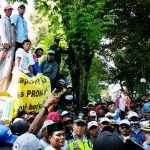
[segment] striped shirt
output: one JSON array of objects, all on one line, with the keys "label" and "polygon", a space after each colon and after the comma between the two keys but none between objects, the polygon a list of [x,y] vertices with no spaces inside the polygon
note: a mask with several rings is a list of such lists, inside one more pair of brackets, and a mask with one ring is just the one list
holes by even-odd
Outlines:
[{"label": "striped shirt", "polygon": [[4,17],[0,19],[0,45],[3,45],[1,44],[6,43],[10,45],[11,47],[11,42],[12,38],[11,33],[11,25],[10,18],[9,18],[6,16],[4,16]]}]

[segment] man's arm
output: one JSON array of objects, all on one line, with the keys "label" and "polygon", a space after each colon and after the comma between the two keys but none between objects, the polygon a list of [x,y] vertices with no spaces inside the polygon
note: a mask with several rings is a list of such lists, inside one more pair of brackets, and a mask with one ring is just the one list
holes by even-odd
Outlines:
[{"label": "man's arm", "polygon": [[52,81],[56,76],[58,69],[58,64],[56,63],[54,67],[50,76],[49,77],[51,80]]},{"label": "man's arm", "polygon": [[11,28],[12,40],[12,46],[15,46],[16,45],[15,32],[15,25],[13,24],[12,23]]},{"label": "man's arm", "polygon": [[10,29],[6,29],[5,19],[3,17],[0,21],[0,35],[2,42],[4,48],[8,49],[9,47],[7,35],[7,31],[5,31]]},{"label": "man's arm", "polygon": [[34,74],[32,65],[30,65],[29,68],[30,73]]},{"label": "man's arm", "polygon": [[19,68],[21,57],[16,57],[15,64],[16,67]]},{"label": "man's arm", "polygon": [[57,90],[55,89],[50,95],[47,100],[45,104],[44,105],[44,106],[34,120],[30,127],[28,131],[29,132],[36,135],[38,133],[42,126],[45,120],[46,116],[48,113],[49,108],[54,105],[58,102],[59,98],[58,96],[54,96],[54,95],[53,93]]}]

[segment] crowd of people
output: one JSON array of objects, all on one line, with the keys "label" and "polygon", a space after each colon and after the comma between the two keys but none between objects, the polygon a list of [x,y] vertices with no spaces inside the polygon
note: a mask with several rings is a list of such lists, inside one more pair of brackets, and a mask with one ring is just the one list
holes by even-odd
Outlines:
[{"label": "crowd of people", "polygon": [[132,100],[129,107],[127,107],[123,112],[119,109],[114,101],[104,101],[100,103],[95,103],[91,101],[80,111],[78,109],[78,105],[76,107],[73,87],[69,86],[66,78],[60,76],[61,53],[67,54],[68,52],[59,47],[59,39],[54,39],[54,44],[50,46],[46,59],[39,65],[38,59],[42,56],[44,52],[42,48],[37,48],[34,55],[29,52],[31,46],[31,42],[28,38],[27,34],[28,32],[27,23],[23,16],[25,12],[26,8],[24,4],[20,4],[18,7],[18,14],[14,15],[10,18],[13,8],[9,5],[5,6],[4,10],[6,15],[0,20],[0,27],[1,43],[0,47],[2,51],[10,51],[13,56],[14,54],[13,61],[14,61],[13,72],[20,71],[31,77],[39,73],[41,73],[49,78],[53,91],[50,95],[39,113],[32,112],[28,113],[24,110],[18,113],[17,117],[10,121],[9,124],[3,119],[0,120],[0,150],[31,150],[29,149],[38,150],[118,150],[141,149],[150,150],[150,99],[146,97],[139,100]]}]

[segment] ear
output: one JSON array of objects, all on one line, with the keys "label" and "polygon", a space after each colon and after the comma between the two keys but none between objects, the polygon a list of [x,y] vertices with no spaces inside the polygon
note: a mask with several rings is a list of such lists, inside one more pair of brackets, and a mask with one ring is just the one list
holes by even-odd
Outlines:
[{"label": "ear", "polygon": [[50,136],[48,137],[49,141],[50,142],[51,142],[52,136]]}]

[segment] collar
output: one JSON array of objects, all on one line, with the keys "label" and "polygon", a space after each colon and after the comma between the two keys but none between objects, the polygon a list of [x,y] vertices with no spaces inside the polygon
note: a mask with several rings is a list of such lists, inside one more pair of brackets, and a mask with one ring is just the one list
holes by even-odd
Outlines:
[{"label": "collar", "polygon": [[82,141],[83,143],[84,141],[86,138],[87,137],[83,134],[81,138],[78,138],[76,134],[75,136],[74,130],[72,134],[74,139],[78,139]]},{"label": "collar", "polygon": [[3,16],[7,19],[10,20],[10,17],[6,16]]}]

